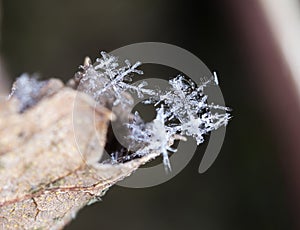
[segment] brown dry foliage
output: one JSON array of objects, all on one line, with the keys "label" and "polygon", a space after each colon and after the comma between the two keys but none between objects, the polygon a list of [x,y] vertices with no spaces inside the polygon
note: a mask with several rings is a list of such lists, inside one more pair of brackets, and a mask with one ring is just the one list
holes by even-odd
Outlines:
[{"label": "brown dry foliage", "polygon": [[[22,113],[18,113],[18,101],[14,99],[9,101],[1,101],[0,107],[0,229],[61,229],[73,218],[80,209],[91,202],[98,200],[109,187],[128,176],[140,166],[158,155],[153,152],[145,157],[121,164],[100,164],[96,161],[100,159],[106,141],[107,127],[113,115],[109,110],[100,106],[95,107],[94,101],[89,97],[70,88],[64,87],[60,81],[52,79],[43,90],[41,99],[38,104]],[[75,99],[77,108],[77,115],[81,118],[76,120],[76,127],[81,131],[75,134],[80,142],[75,141],[73,114]]]}]

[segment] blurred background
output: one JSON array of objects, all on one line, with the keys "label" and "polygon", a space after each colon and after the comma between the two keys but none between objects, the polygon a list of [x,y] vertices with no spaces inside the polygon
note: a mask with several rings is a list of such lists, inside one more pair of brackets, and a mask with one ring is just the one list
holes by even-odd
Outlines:
[{"label": "blurred background", "polygon": [[170,43],[181,47],[195,54],[213,71],[218,71],[220,84],[226,104],[233,109],[233,118],[229,124],[222,149],[217,159],[210,169],[203,174],[198,174],[198,167],[205,149],[205,143],[201,147],[188,166],[178,176],[163,184],[152,188],[134,189],[113,186],[104,197],[102,201],[80,211],[77,217],[66,229],[70,230],[81,229],[203,229],[207,230],[234,229],[300,229],[300,147],[299,143],[300,131],[300,103],[299,56],[300,2],[296,0],[254,0],[200,1],[197,6],[189,1],[177,0],[151,0],[147,1],[127,0],[102,1],[98,0],[74,1],[2,0],[1,25],[1,86],[4,93],[6,83],[11,84],[13,80],[23,72],[38,73],[44,78],[56,77],[66,80],[72,77],[85,56],[90,56],[93,60],[100,55],[99,51],[104,50],[108,52],[128,44],[150,41]]}]

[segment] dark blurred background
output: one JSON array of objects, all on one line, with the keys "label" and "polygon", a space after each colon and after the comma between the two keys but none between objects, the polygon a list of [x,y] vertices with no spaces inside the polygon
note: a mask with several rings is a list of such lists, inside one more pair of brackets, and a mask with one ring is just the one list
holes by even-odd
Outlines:
[{"label": "dark blurred background", "polygon": [[244,1],[199,1],[197,6],[189,1],[152,0],[146,1],[128,0],[102,1],[98,0],[48,1],[28,0],[24,1],[10,0],[2,0],[2,26],[1,53],[11,82],[23,72],[38,73],[44,78],[57,77],[66,80],[72,77],[85,56],[89,55],[94,60],[101,50],[110,51],[128,44],[150,41],[170,43],[181,47],[195,54],[213,71],[218,71],[220,84],[226,104],[233,109],[233,118],[227,128],[226,138],[218,158],[209,170],[202,175],[197,172],[205,148],[205,144],[199,148],[199,152],[180,174],[166,183],[152,188],[134,189],[113,186],[100,202],[84,208],[66,229],[173,229],[237,230],[244,229],[295,229],[295,212],[300,211],[294,206],[295,196],[291,196],[294,190],[293,181],[288,180],[289,173],[283,160],[285,152],[272,115],[273,111],[268,98],[268,88],[262,83],[266,72],[260,71],[263,62],[259,63],[251,52],[257,48],[255,40],[247,40],[247,36],[251,35],[251,28],[246,28],[252,23],[259,23],[251,7],[243,6],[253,17],[247,25],[243,25],[243,14],[236,7]]}]

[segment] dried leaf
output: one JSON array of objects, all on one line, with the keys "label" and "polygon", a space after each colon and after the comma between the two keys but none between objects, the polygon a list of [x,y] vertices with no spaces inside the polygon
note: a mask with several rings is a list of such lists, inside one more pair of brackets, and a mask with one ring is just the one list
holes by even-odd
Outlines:
[{"label": "dried leaf", "polygon": [[[70,88],[58,87],[59,82],[51,79],[47,89],[43,89],[41,98],[38,104],[28,109],[23,113],[18,112],[18,101],[14,99],[0,103],[0,229],[61,229],[75,216],[79,209],[101,197],[110,186],[128,176],[140,166],[159,154],[152,153],[144,157],[121,164],[101,164],[97,162],[101,157],[105,145],[108,125],[113,115],[110,111],[103,107],[94,107],[95,103],[91,98]],[[76,100],[76,114],[79,119],[73,120],[74,104]],[[81,130],[74,135],[74,121],[76,129]]]}]

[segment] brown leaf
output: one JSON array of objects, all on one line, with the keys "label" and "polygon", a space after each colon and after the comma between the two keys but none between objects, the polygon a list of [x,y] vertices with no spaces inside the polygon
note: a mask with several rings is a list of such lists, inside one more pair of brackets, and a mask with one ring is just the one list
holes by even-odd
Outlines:
[{"label": "brown leaf", "polygon": [[14,100],[0,102],[0,229],[61,229],[75,216],[79,209],[102,196],[110,186],[128,176],[140,166],[159,154],[153,153],[145,157],[120,164],[112,165],[98,163],[105,145],[108,125],[114,115],[104,107],[95,106],[94,101],[86,95],[69,88],[61,88],[49,81],[47,92],[51,91],[51,95],[43,91],[43,96],[38,104],[22,113],[18,113],[18,101]]}]

